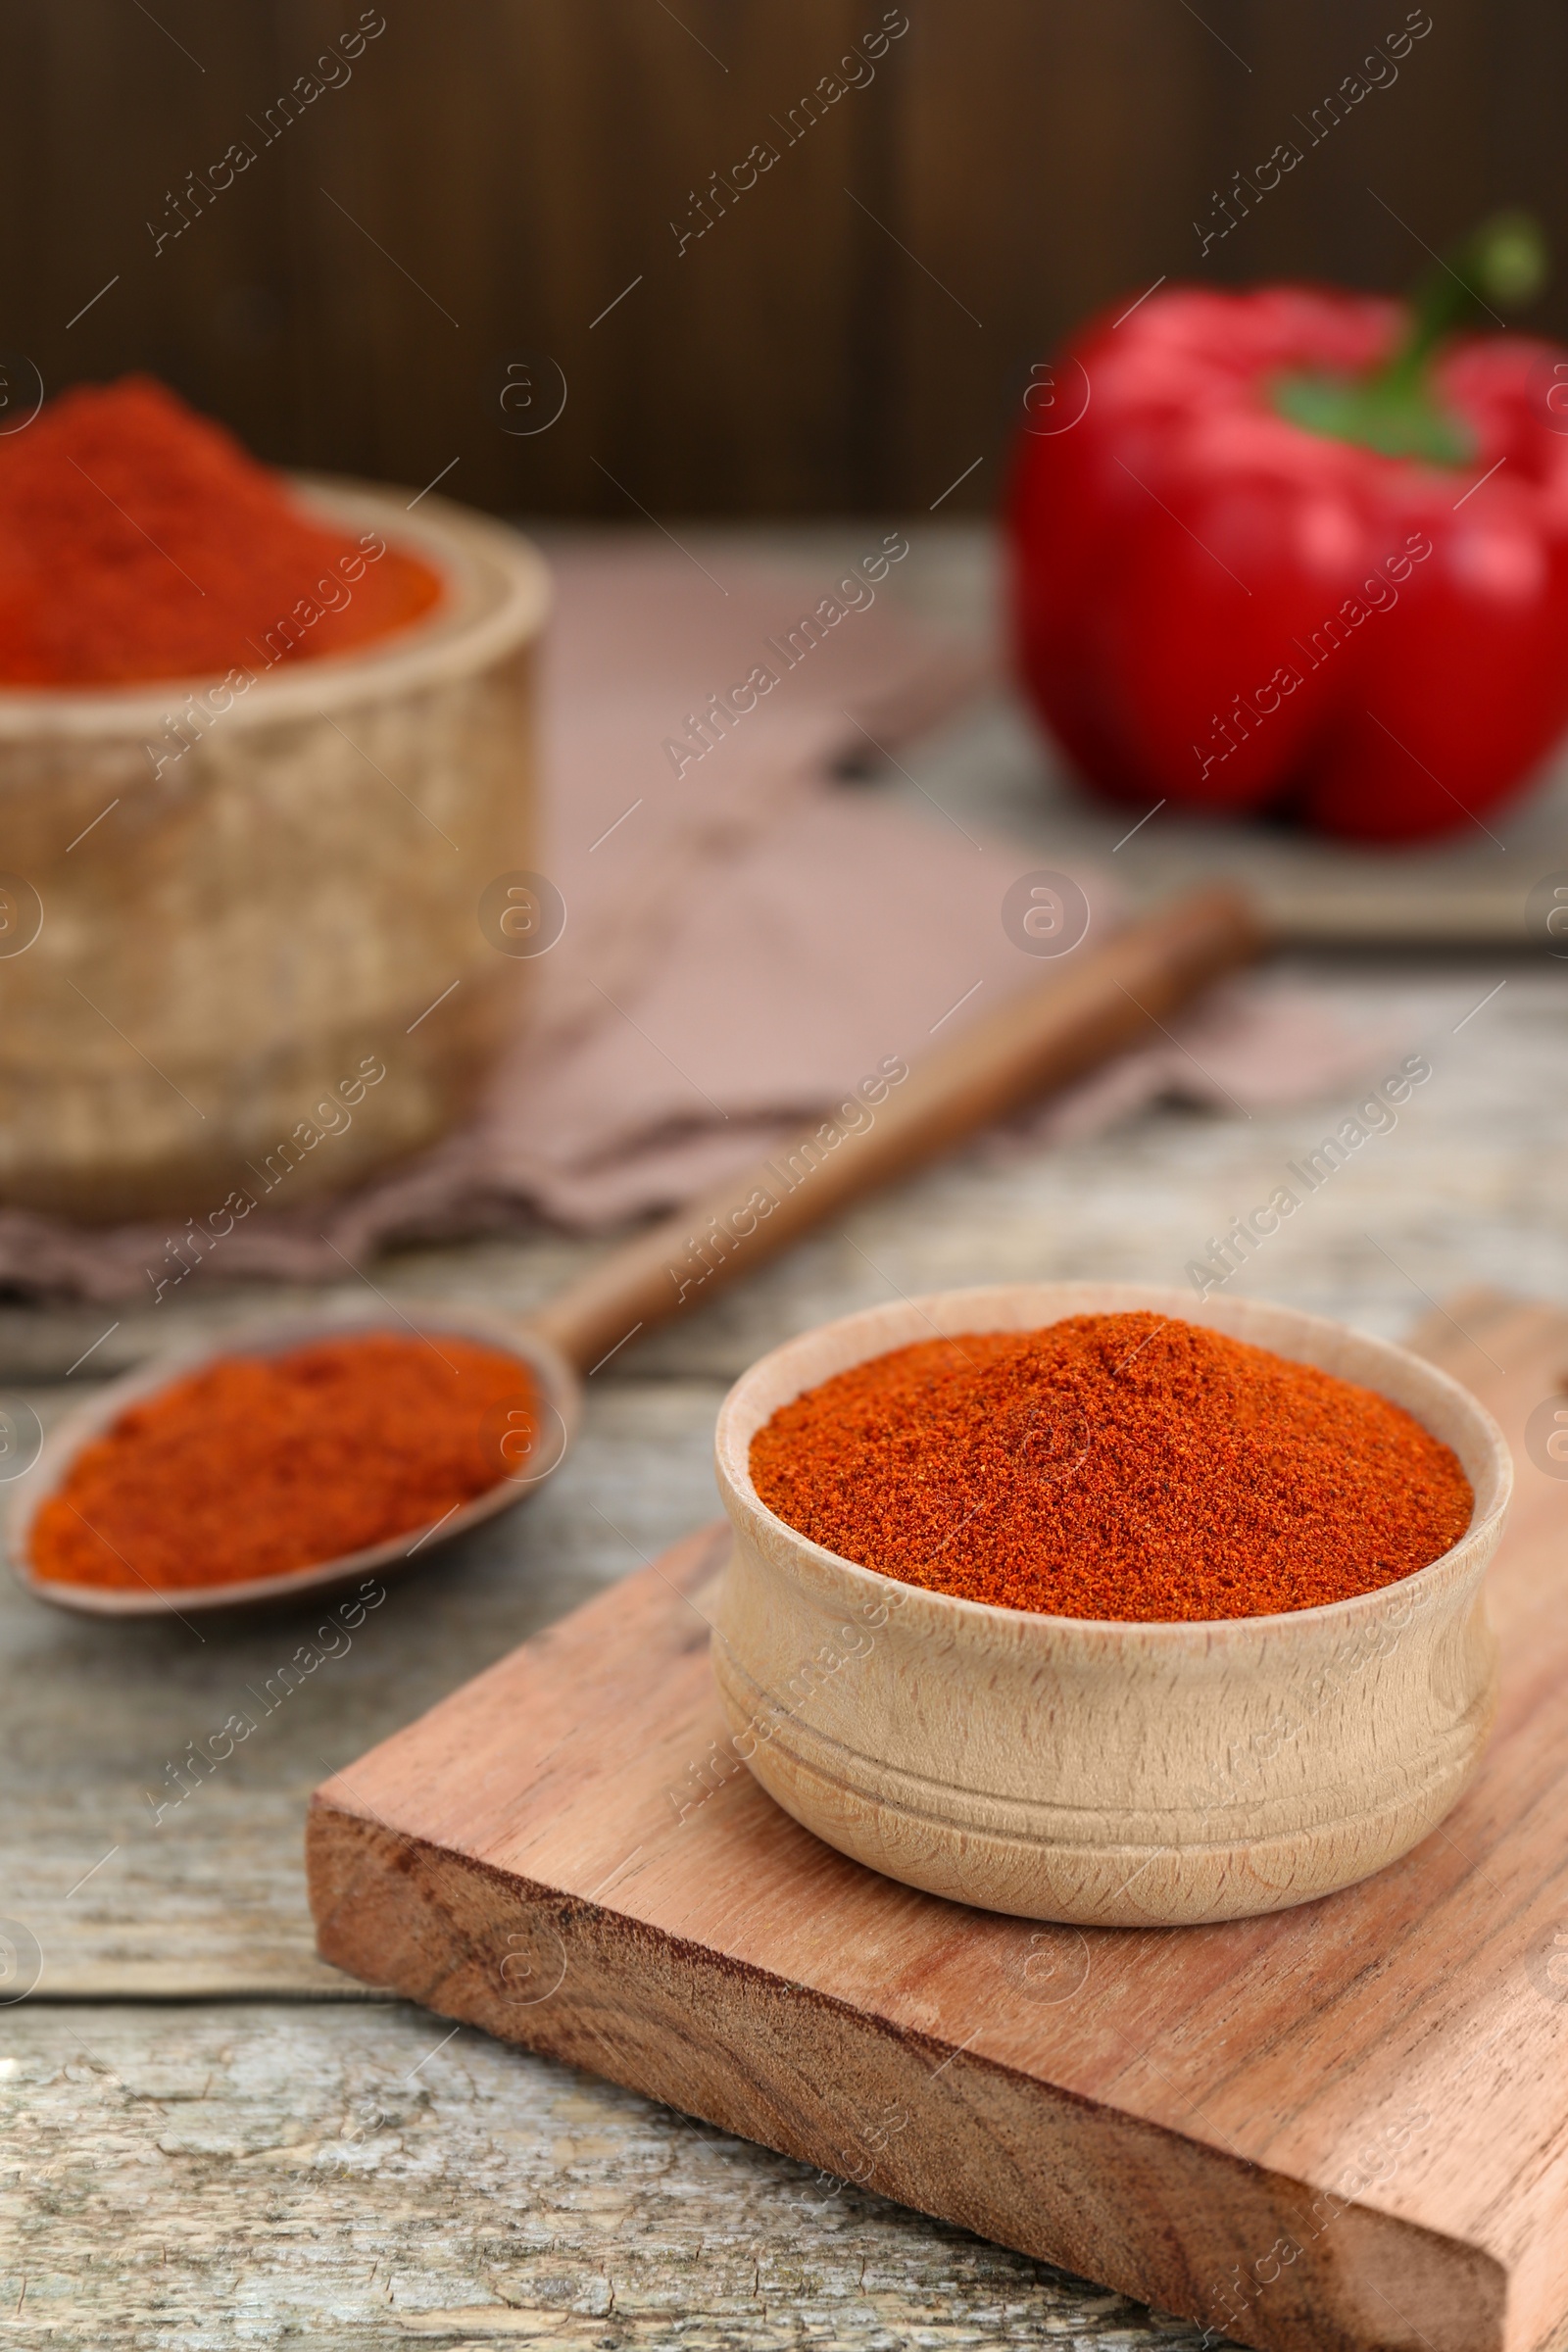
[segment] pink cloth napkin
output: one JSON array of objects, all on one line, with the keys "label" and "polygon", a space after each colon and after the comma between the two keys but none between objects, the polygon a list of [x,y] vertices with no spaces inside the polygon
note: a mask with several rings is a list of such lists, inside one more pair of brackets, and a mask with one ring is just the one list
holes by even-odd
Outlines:
[{"label": "pink cloth napkin", "polygon": [[[910,1061],[1050,968],[1004,929],[1001,902],[1016,876],[1049,860],[971,832],[936,811],[915,816],[834,779],[848,759],[875,761],[953,710],[987,674],[983,651],[916,620],[889,591],[903,539],[867,528],[864,564],[835,577],[714,557],[712,571],[665,544],[577,541],[555,554],[559,603],[546,664],[544,760],[549,830],[543,864],[569,909],[564,934],[542,962],[542,1001],[498,1070],[477,1118],[417,1161],[334,1203],[246,1219],[224,1243],[221,1275],[328,1280],[394,1240],[472,1234],[537,1215],[586,1230],[671,1205],[766,1152],[892,1054]],[[1282,1080],[1298,1097],[1357,1070],[1364,1050],[1311,1002],[1233,989],[1209,1011],[1198,1060],[1169,1044],[1130,1055],[1035,1116],[1040,1134],[1082,1132],[1171,1090],[1210,1102],[1276,1099]],[[86,1230],[23,1211],[0,1212],[0,1280],[15,1290],[115,1298],[150,1289],[148,1267],[167,1273],[163,1227]],[[1115,897],[1104,879],[1079,874],[1099,924],[1116,920]],[[761,668],[777,680],[749,707],[731,691]],[[715,694],[737,714],[731,724],[695,725]],[[819,635],[798,629],[802,614],[817,614]]]}]

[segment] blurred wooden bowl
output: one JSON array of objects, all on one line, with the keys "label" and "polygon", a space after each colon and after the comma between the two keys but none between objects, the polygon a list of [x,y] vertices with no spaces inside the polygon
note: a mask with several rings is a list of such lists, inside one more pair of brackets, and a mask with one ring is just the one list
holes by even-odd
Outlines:
[{"label": "blurred wooden bowl", "polygon": [[412,549],[441,574],[447,592],[430,615],[367,650],[278,664],[215,713],[209,678],[122,688],[0,692],[0,1202],[103,1222],[137,1217],[220,1218],[232,1190],[281,1205],[341,1189],[435,1140],[466,1109],[510,1028],[528,961],[499,952],[479,927],[478,903],[488,884],[533,863],[535,649],[549,607],[549,576],[539,553],[514,531],[450,504],[367,485],[303,478],[301,497],[352,535],[370,530]]},{"label": "blurred wooden bowl", "polygon": [[[738,1753],[782,1807],[830,1844],[895,1879],[964,1903],[1039,1919],[1097,1926],[1195,1925],[1285,1909],[1352,1883],[1398,1858],[1436,1827],[1473,1777],[1496,1704],[1496,1654],[1480,1589],[1511,1494],[1512,1460],[1493,1417],[1451,1378],[1397,1347],[1287,1307],[1124,1284],[1072,1282],[942,1293],[845,1317],[773,1349],[731,1390],[717,1423],[717,1482],[737,1539],[720,1592],[713,1643],[714,1676]],[[1284,1614],[1204,1622],[1105,1622],[1018,1612],[903,1584],[833,1554],[788,1526],[760,1500],[749,1475],[751,1438],[780,1405],[856,1363],[938,1333],[1036,1329],[1069,1315],[1146,1309],[1211,1327],[1390,1396],[1457,1453],[1476,1494],[1471,1528],[1444,1557],[1397,1583],[1332,1604]]]}]

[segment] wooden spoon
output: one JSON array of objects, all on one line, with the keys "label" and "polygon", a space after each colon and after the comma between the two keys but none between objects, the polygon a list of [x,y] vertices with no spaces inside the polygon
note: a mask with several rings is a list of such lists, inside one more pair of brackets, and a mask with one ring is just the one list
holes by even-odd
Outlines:
[{"label": "wooden spoon", "polygon": [[[1078,956],[922,1060],[869,1111],[867,1123],[845,1130],[828,1122],[612,1250],[523,1324],[505,1323],[464,1310],[374,1308],[354,1319],[322,1312],[273,1320],[224,1341],[162,1356],[107,1386],[53,1429],[34,1467],[15,1485],[8,1526],[13,1572],[41,1599],[100,1616],[186,1615],[318,1593],[423,1562],[431,1550],[524,1497],[560,1465],[580,1418],[583,1380],[648,1330],[707,1300],[720,1286],[760,1265],[859,1197],[903,1177],[961,1139],[1146,1038],[1205,983],[1256,956],[1264,943],[1260,920],[1244,895],[1227,885],[1196,890],[1129,925],[1102,947]],[[66,1481],[76,1453],[134,1403],[224,1355],[279,1353],[314,1341],[366,1330],[467,1336],[513,1352],[534,1377],[542,1403],[536,1424],[499,1441],[497,1483],[431,1528],[407,1530],[389,1541],[312,1567],[245,1582],[118,1591],[42,1579],[31,1560],[31,1528],[41,1503]]]}]

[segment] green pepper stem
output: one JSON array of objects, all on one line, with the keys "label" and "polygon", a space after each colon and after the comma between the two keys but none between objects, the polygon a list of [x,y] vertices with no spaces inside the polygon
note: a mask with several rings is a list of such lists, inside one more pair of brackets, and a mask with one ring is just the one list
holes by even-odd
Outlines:
[{"label": "green pepper stem", "polygon": [[1367,388],[1386,398],[1407,394],[1424,375],[1437,351],[1450,336],[1484,313],[1494,316],[1493,303],[1511,309],[1533,299],[1546,279],[1547,266],[1545,242],[1539,224],[1523,211],[1505,211],[1486,220],[1446,261],[1439,260],[1417,285],[1410,304],[1407,328],[1400,344]]},{"label": "green pepper stem", "polygon": [[1463,466],[1474,458],[1474,434],[1466,419],[1443,401],[1432,380],[1432,362],[1453,333],[1484,314],[1496,319],[1496,307],[1510,308],[1533,299],[1548,272],[1545,241],[1531,216],[1512,210],[1490,217],[1446,261],[1439,259],[1417,287],[1407,310],[1406,328],[1390,358],[1368,377],[1347,378],[1311,371],[1285,376],[1274,385],[1271,398],[1278,412],[1306,431],[1375,449],[1386,456]]}]

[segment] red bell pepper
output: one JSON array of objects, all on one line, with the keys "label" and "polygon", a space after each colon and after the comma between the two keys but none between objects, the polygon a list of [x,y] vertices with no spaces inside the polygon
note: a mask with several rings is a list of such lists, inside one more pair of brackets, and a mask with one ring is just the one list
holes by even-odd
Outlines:
[{"label": "red bell pepper", "polygon": [[1518,335],[1454,335],[1467,310],[1534,293],[1544,267],[1532,224],[1505,215],[1479,231],[1414,305],[1287,285],[1236,293],[1178,287],[1090,324],[1069,346],[1020,437],[1008,516],[1017,662],[1034,703],[1088,782],[1114,802],[1228,814],[1280,809],[1333,834],[1372,841],[1412,839],[1480,819],[1520,783],[1568,726],[1568,351]]}]

